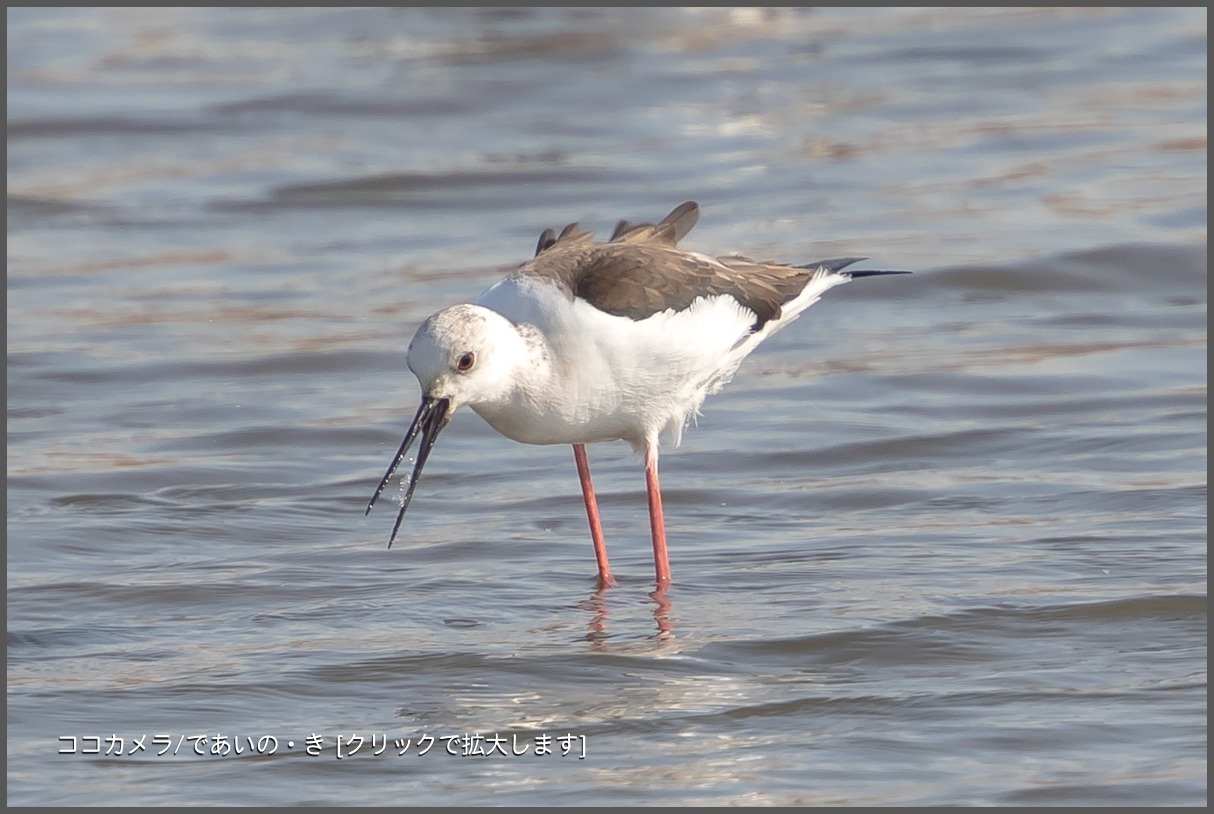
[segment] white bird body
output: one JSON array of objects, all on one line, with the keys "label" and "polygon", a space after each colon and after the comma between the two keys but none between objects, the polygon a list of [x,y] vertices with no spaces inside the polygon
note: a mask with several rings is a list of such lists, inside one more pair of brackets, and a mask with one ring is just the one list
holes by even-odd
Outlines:
[{"label": "white bird body", "polygon": [[456,409],[467,404],[501,434],[525,444],[573,444],[598,559],[600,584],[612,585],[584,444],[622,439],[644,455],[658,586],[670,583],[657,470],[658,439],[664,435],[677,446],[686,423],[696,415],[705,397],[726,385],[744,358],[771,334],[790,323],[831,288],[857,277],[904,272],[843,271],[856,257],[797,266],[755,262],[741,257],[714,258],[678,249],[676,243],[698,219],[698,206],[688,201],[656,225],[620,223],[609,242],[595,242],[572,223],[558,236],[550,229],[541,236],[536,256],[484,293],[475,304],[458,304],[436,313],[418,328],[406,357],[423,390],[422,404],[396,458],[368,506],[368,512],[420,430],[422,446],[393,533],[394,539],[422,467],[437,436]]},{"label": "white bird body", "polygon": [[687,419],[697,411],[705,396],[724,385],[752,344],[747,341],[755,316],[727,295],[703,298],[684,311],[667,310],[639,321],[608,314],[583,301],[568,302],[560,292],[543,282],[523,277],[501,281],[478,300],[479,304],[505,317],[518,331],[524,353],[510,359],[517,385],[506,399],[473,404],[473,409],[502,434],[519,441],[536,444],[579,443],[626,440],[639,452],[663,433],[677,446]]}]

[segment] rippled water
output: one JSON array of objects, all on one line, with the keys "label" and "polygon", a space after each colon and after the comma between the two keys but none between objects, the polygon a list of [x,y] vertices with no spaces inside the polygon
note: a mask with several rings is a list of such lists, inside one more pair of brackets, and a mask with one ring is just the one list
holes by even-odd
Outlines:
[{"label": "rippled water", "polygon": [[[1205,9],[826,10],[19,9],[8,11],[8,803],[13,804],[1195,804],[1206,802],[1206,147]],[[386,549],[392,505],[361,514],[416,405],[417,386],[402,357],[417,322],[436,309],[473,297],[531,252],[540,230],[574,220],[608,233],[617,218],[654,219],[690,197],[704,209],[688,248],[799,261],[860,254],[914,276],[865,280],[838,289],[754,354],[662,465],[675,587],[654,597],[642,471],[623,443],[590,448],[618,588],[599,593],[570,449],[516,445],[462,413],[438,444],[396,546]]]}]

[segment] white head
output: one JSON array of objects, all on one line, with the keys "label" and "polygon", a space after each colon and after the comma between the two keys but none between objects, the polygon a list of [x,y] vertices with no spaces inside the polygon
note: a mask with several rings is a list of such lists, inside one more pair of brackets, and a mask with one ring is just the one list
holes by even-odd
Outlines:
[{"label": "white head", "polygon": [[394,539],[411,500],[415,485],[437,437],[457,408],[465,404],[475,406],[503,399],[514,385],[513,372],[523,354],[523,339],[514,325],[498,313],[476,305],[462,304],[445,309],[428,318],[418,329],[408,348],[407,363],[418,379],[422,390],[421,404],[397,454],[368,505],[368,513],[404,458],[414,439],[421,433],[421,440],[413,471],[389,543]]},{"label": "white head", "polygon": [[521,339],[514,325],[498,313],[477,305],[462,304],[447,308],[431,316],[419,327],[408,348],[407,364],[419,380],[424,397],[448,400],[450,413],[465,404],[474,405],[499,399],[513,386],[513,366],[519,358]]}]

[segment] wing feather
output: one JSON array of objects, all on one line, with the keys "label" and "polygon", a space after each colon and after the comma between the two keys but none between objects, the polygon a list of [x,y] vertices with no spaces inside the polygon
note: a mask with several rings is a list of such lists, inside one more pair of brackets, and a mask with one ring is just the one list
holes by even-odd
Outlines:
[{"label": "wing feather", "polygon": [[541,233],[535,258],[518,269],[514,274],[544,279],[572,297],[580,298],[606,313],[639,321],[669,309],[684,310],[701,297],[729,296],[755,314],[754,331],[781,315],[781,306],[797,297],[816,272],[838,273],[861,258],[844,258],[797,266],[760,262],[738,256],[713,258],[679,249],[676,244],[692,229],[700,216],[697,203],[690,200],[677,207],[656,224],[619,221],[608,242],[593,242],[593,233],[581,230],[577,223],[568,224],[558,235],[550,228]]}]

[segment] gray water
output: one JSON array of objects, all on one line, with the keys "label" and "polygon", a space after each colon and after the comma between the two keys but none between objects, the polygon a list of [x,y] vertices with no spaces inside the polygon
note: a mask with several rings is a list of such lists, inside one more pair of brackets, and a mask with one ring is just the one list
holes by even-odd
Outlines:
[{"label": "gray water", "polygon": [[[1206,9],[823,10],[21,9],[8,11],[8,803],[13,804],[859,804],[1202,805],[1206,802],[1207,50]],[[916,274],[843,285],[762,346],[661,463],[675,586],[654,597],[642,466],[624,443],[590,447],[618,588],[600,592],[570,449],[517,445],[461,412],[438,443],[396,545],[387,550],[393,503],[362,513],[418,402],[403,350],[421,318],[477,294],[530,255],[540,230],[574,221],[608,234],[618,218],[654,220],[688,198],[704,210],[687,248],[800,262],[849,255]]]}]

